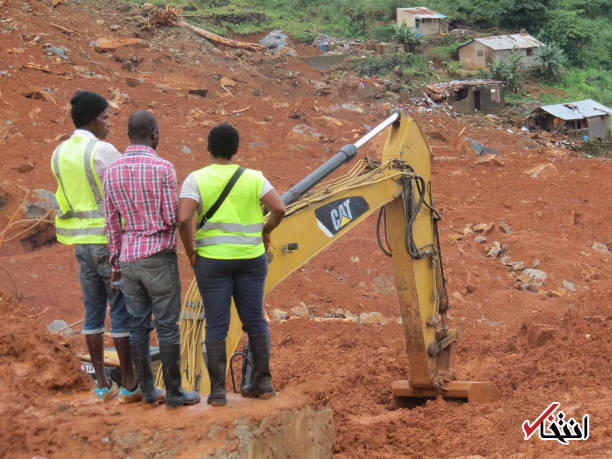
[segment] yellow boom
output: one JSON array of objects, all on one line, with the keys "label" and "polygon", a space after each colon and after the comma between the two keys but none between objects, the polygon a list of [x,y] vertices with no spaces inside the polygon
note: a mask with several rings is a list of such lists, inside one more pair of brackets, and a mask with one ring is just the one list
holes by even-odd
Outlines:
[{"label": "yellow boom", "polygon": [[[392,122],[380,161],[365,159],[358,161],[349,173],[337,179],[320,183],[298,200],[287,206],[285,218],[275,230],[272,239],[271,256],[265,294],[269,293],[283,280],[370,215],[381,211],[379,222],[386,222],[387,238],[393,260],[410,369],[411,380],[394,382],[392,392],[398,405],[404,405],[407,398],[419,398],[440,396],[473,400],[488,400],[496,398],[496,388],[489,383],[456,382],[451,367],[452,348],[458,337],[458,331],[448,328],[446,317],[448,304],[443,275],[436,224],[438,216],[434,209],[431,188],[431,153],[416,123],[405,113],[397,113]],[[183,383],[187,389],[208,393],[210,385],[203,357],[204,319],[202,302],[194,278],[187,292],[180,325],[182,349]],[[231,356],[235,351],[243,331],[233,303],[226,355]]]}]

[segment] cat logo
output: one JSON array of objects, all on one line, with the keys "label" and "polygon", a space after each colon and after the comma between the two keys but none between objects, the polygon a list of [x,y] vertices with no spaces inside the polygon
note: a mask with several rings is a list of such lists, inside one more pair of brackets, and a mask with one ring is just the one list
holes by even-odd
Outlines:
[{"label": "cat logo", "polygon": [[363,197],[359,196],[353,196],[342,199],[333,201],[315,210],[315,214],[319,228],[330,238],[351,224],[357,218],[366,212],[370,207]]}]

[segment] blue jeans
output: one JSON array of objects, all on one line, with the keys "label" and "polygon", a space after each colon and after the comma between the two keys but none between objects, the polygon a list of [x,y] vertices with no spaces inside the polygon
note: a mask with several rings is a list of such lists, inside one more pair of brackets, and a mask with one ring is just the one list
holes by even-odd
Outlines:
[{"label": "blue jeans", "polygon": [[79,278],[84,298],[85,312],[85,317],[82,334],[99,334],[104,333],[107,303],[110,303],[110,314],[112,329],[112,336],[116,338],[125,337],[129,335],[130,318],[122,291],[112,289],[110,284],[111,270],[109,259],[109,251],[106,244],[77,244],[75,248],[75,255],[79,265]]},{"label": "blue jeans", "polygon": [[202,297],[205,310],[206,328],[206,341],[220,341],[226,338],[230,321],[231,300],[233,296],[237,311],[242,323],[242,330],[251,335],[268,334],[268,326],[263,314],[263,300],[265,283],[268,267],[267,256],[264,254],[259,257],[250,259],[214,259],[196,256],[195,277]]},{"label": "blue jeans", "polygon": [[156,327],[160,344],[180,344],[180,339],[178,323],[181,307],[181,288],[177,257],[176,253],[163,251],[146,258],[120,264],[127,306],[132,318],[129,330],[130,344],[141,344],[149,342],[149,332]]}]

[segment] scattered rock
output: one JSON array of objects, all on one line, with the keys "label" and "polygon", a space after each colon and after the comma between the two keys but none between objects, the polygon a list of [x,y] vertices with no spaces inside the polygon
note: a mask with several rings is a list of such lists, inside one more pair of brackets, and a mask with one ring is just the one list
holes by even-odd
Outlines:
[{"label": "scattered rock", "polygon": [[513,231],[511,227],[502,219],[500,222],[500,227],[501,231],[507,234],[513,234]]},{"label": "scattered rock", "polygon": [[563,279],[562,284],[567,290],[574,292],[576,289],[576,284],[573,283]]},{"label": "scattered rock", "polygon": [[543,178],[545,179],[560,175],[557,169],[551,162],[546,164],[541,164],[525,171],[525,175],[526,174],[533,178]]},{"label": "scattered rock", "polygon": [[120,30],[120,26],[119,26],[115,24],[114,24],[109,27],[110,32],[111,31],[114,32]]},{"label": "scattered rock", "polygon": [[310,313],[307,306],[302,302],[301,302],[299,306],[294,306],[296,307],[291,308],[291,312],[295,315],[301,317],[309,317]]},{"label": "scattered rock", "polygon": [[556,327],[546,324],[537,323],[528,325],[523,324],[523,328],[526,329],[527,335],[528,346],[531,348],[539,347],[543,345],[548,341],[554,337],[555,333],[560,332],[560,329]]},{"label": "scattered rock", "polygon": [[460,301],[465,301],[464,296],[458,291],[453,291],[451,295],[454,298]]},{"label": "scattered rock", "polygon": [[484,223],[480,223],[474,226],[473,229],[474,232],[480,232],[484,234],[485,235],[489,234],[493,229],[494,227],[494,223],[492,222],[488,224]]},{"label": "scattered rock", "polygon": [[466,137],[466,139],[469,143],[471,148],[474,152],[476,156],[485,157],[483,156],[498,155],[500,152],[496,150],[478,142],[473,139]]},{"label": "scattered rock", "polygon": [[24,97],[32,99],[37,100],[49,101],[53,103],[56,103],[54,98],[46,91],[36,90],[29,90],[21,93]]},{"label": "scattered rock", "polygon": [[187,146],[183,146],[182,149],[183,153],[188,154],[192,154],[192,150],[188,147]]},{"label": "scattered rock", "polygon": [[55,210],[59,209],[54,193],[44,189],[34,189],[24,204],[26,211],[26,216],[31,219],[39,218],[45,215],[51,209]]},{"label": "scattered rock", "polygon": [[487,257],[491,257],[495,258],[500,256],[502,252],[503,254],[503,249],[501,245],[498,241],[494,241],[493,246],[489,249],[487,253]]},{"label": "scattered rock", "polygon": [[347,310],[345,310],[342,308],[337,308],[332,312],[332,316],[338,318],[355,318],[358,317]]},{"label": "scattered rock", "polygon": [[288,313],[280,309],[276,308],[271,313],[275,320],[282,321],[284,321],[288,319]]},{"label": "scattered rock", "polygon": [[506,265],[513,271],[522,271],[525,269],[525,265],[524,262],[520,261],[511,261]]},{"label": "scattered rock", "polygon": [[536,269],[526,268],[522,272],[528,275],[532,281],[545,283],[547,278],[547,274],[544,271]]},{"label": "scattered rock", "polygon": [[476,160],[475,163],[477,165],[483,165],[500,166],[500,167],[504,165],[504,163],[497,157],[498,156],[493,154],[489,154],[484,156],[483,156]]},{"label": "scattered rock", "polygon": [[278,54],[280,50],[286,46],[288,38],[281,30],[273,30],[267,35],[258,42],[260,44],[266,46],[268,50],[276,54]]},{"label": "scattered rock", "polygon": [[301,124],[296,126],[291,130],[287,136],[287,139],[291,139],[300,142],[300,141],[318,139],[322,134],[309,126],[304,124]]},{"label": "scattered rock", "polygon": [[378,312],[371,312],[369,313],[361,313],[359,316],[359,323],[364,324],[379,324],[383,325],[387,323],[387,321],[383,315]]},{"label": "scattered rock", "polygon": [[62,330],[62,334],[71,335],[75,334],[74,333],[73,331],[64,320],[55,320],[54,321],[50,323],[47,327],[47,329],[51,332],[56,332],[60,330]]},{"label": "scattered rock", "polygon": [[605,254],[612,254],[612,253],[607,245],[607,244],[596,242],[589,242],[588,244],[592,249]]},{"label": "scattered rock", "polygon": [[18,172],[23,173],[27,173],[32,171],[35,167],[33,163],[31,162],[25,162],[16,168],[13,169],[17,171]]},{"label": "scattered rock", "polygon": [[207,97],[208,93],[208,89],[190,89],[188,92],[188,94],[195,95],[205,98]]},{"label": "scattered rock", "polygon": [[144,80],[140,78],[128,77],[127,78],[126,76],[125,81],[128,87],[135,87],[139,86],[144,83]]},{"label": "scattered rock", "polygon": [[48,55],[54,55],[66,60],[68,59],[67,52],[66,48],[62,47],[61,47],[50,46],[45,49],[45,53]]},{"label": "scattered rock", "polygon": [[487,241],[487,237],[482,235],[478,236],[477,235],[474,239],[474,242],[479,243],[483,243]]}]

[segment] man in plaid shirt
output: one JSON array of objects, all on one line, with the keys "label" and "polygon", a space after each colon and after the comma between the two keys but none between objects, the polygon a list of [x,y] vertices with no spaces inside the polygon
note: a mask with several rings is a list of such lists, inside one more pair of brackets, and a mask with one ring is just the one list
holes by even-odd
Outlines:
[{"label": "man in plaid shirt", "polygon": [[145,402],[154,403],[163,400],[163,391],[155,387],[150,360],[150,332],[153,328],[152,314],[158,334],[167,405],[173,407],[197,403],[200,398],[199,393],[184,391],[181,386],[179,318],[180,312],[181,290],[176,250],[177,240],[175,231],[178,206],[176,173],[172,164],[158,156],[155,150],[159,139],[159,127],[156,119],[150,112],[140,111],[131,115],[128,126],[128,134],[131,144],[120,159],[113,161],[104,172],[104,188],[106,224],[113,282],[122,280],[128,310],[132,316],[130,327],[130,348],[136,367],[140,388]]}]

